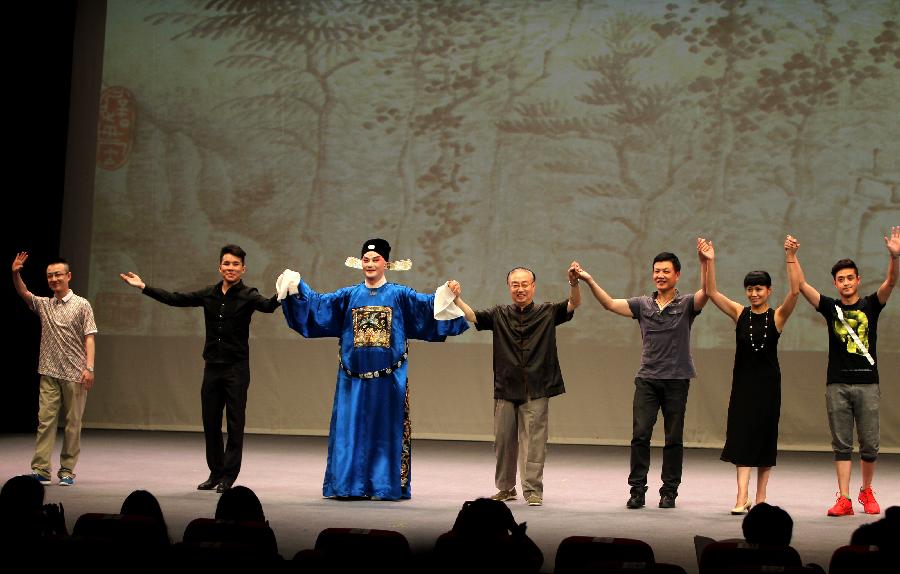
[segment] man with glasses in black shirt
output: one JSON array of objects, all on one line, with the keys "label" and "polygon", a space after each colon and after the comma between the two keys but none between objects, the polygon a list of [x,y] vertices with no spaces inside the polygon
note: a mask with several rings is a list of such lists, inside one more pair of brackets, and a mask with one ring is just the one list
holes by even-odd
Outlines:
[{"label": "man with glasses in black shirt", "polygon": [[581,300],[576,271],[579,263],[573,262],[568,271],[570,288],[569,298],[563,302],[534,304],[535,274],[529,268],[518,267],[508,272],[507,283],[513,303],[475,312],[459,296],[460,286],[451,282],[450,287],[457,297],[455,301],[469,322],[475,323],[477,330],[493,331],[494,418],[496,465],[495,480],[498,491],[491,499],[502,501],[515,499],[517,494],[515,489],[517,462],[524,496],[529,506],[541,506],[543,501],[543,472],[548,434],[548,414],[549,398],[565,392],[556,347],[556,326],[571,320]]}]

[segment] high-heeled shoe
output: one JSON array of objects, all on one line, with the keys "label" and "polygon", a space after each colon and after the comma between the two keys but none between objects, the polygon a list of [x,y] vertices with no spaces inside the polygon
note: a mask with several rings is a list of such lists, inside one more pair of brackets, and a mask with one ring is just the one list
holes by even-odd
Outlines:
[{"label": "high-heeled shoe", "polygon": [[747,514],[752,505],[752,504],[748,498],[744,504],[736,506],[730,510],[732,515],[738,515]]}]

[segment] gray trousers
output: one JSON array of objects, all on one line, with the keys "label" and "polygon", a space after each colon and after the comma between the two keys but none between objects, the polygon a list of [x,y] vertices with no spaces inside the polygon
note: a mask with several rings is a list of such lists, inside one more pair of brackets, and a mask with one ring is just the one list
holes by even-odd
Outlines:
[{"label": "gray trousers", "polygon": [[835,461],[850,461],[853,448],[853,432],[855,423],[859,441],[860,458],[868,463],[876,461],[879,450],[879,440],[880,436],[879,419],[880,388],[878,384],[853,384],[834,383],[826,385],[826,404],[829,424],[832,435],[832,445]]},{"label": "gray trousers", "polygon": [[515,487],[517,466],[521,478],[523,494],[526,498],[533,493],[543,497],[543,472],[548,434],[548,415],[549,397],[528,400],[522,404],[495,398],[494,411],[494,422],[496,462],[495,483],[498,490],[510,490]]}]

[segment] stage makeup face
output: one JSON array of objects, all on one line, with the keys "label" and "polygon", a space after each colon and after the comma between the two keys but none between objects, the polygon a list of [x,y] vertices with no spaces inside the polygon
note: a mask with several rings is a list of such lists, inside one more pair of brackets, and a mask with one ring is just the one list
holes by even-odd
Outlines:
[{"label": "stage makeup face", "polygon": [[387,261],[379,254],[373,251],[369,251],[362,256],[362,265],[367,285],[373,285],[378,283],[383,279],[387,265]]}]

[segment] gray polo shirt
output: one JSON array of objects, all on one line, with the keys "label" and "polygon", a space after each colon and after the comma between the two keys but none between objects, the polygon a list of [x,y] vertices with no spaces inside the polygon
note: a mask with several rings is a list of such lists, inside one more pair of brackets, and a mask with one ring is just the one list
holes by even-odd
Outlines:
[{"label": "gray polo shirt", "polygon": [[694,294],[682,295],[676,289],[676,297],[661,311],[655,303],[657,292],[650,296],[639,296],[627,300],[634,319],[639,322],[643,341],[641,363],[637,376],[649,379],[688,379],[696,377],[690,350],[690,331],[694,318],[701,312],[694,309]]}]

